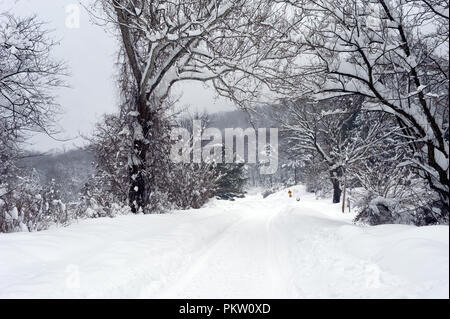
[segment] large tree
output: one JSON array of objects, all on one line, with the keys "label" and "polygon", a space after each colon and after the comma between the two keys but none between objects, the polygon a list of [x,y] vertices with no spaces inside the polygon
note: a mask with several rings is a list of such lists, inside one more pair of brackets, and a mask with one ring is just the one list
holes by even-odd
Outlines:
[{"label": "large tree", "polygon": [[328,174],[333,188],[333,203],[339,203],[342,191],[345,176],[352,167],[370,159],[377,147],[396,132],[397,128],[393,127],[387,116],[380,116],[374,120],[367,116],[361,111],[362,99],[356,95],[348,97],[337,97],[317,102],[306,99],[294,101],[287,101],[282,105],[279,117],[282,134],[287,138],[291,152],[297,155],[297,158],[307,162],[314,158],[320,158],[323,166],[327,167]]},{"label": "large tree", "polygon": [[407,161],[428,181],[430,186],[440,195],[442,204],[448,212],[449,188],[449,154],[448,131],[449,89],[448,85],[449,63],[448,57],[449,31],[448,0],[442,0],[306,0],[283,1],[302,10],[301,22],[295,33],[298,45],[303,51],[301,62],[303,76],[295,89],[302,87],[302,93],[308,92],[320,97],[353,94],[364,96],[366,109],[379,110],[394,114],[403,133],[410,141],[413,156]]},{"label": "large tree", "polygon": [[55,88],[63,85],[62,75],[66,73],[63,63],[51,57],[51,51],[57,43],[51,39],[43,23],[39,21],[36,17],[20,18],[4,12],[0,17],[0,119],[3,129],[13,138],[17,137],[28,131],[51,133],[54,126],[54,118],[59,108],[55,100]]},{"label": "large tree", "polygon": [[55,116],[58,112],[59,107],[55,100],[54,89],[59,86],[63,85],[62,76],[65,72],[64,64],[52,58],[51,51],[56,44],[49,35],[43,23],[35,17],[20,18],[8,13],[0,13],[0,154],[0,185],[16,175],[18,171],[12,172],[13,168],[20,154],[20,149],[19,145],[28,132],[41,132],[52,134],[55,120]]},{"label": "large tree", "polygon": [[35,17],[20,18],[8,13],[0,13],[0,232],[6,232],[20,230],[32,230],[44,228],[49,218],[55,218],[61,221],[61,214],[52,216],[50,211],[43,209],[45,200],[39,196],[40,189],[35,178],[24,178],[24,173],[17,165],[17,161],[22,154],[20,146],[28,132],[54,133],[55,116],[58,112],[58,105],[55,100],[54,89],[64,84],[61,76],[65,74],[64,64],[51,57],[52,50],[56,43],[51,38],[44,24]]},{"label": "large tree", "polygon": [[270,24],[271,21],[277,22],[277,16],[272,10],[272,1],[216,0],[173,1],[115,0],[99,0],[107,19],[117,27],[123,54],[122,81],[122,90],[128,97],[127,102],[136,118],[131,128],[133,139],[133,150],[130,155],[129,180],[129,200],[132,211],[136,212],[145,206],[152,182],[151,178],[144,173],[151,157],[152,130],[158,121],[158,113],[163,106],[174,84],[181,81],[209,81],[219,94],[228,97],[241,104],[256,97],[261,84],[267,87],[280,80],[266,67],[273,64],[275,60],[286,62],[292,55],[289,48],[296,48],[289,45],[290,40],[283,37],[282,31],[277,32]]}]

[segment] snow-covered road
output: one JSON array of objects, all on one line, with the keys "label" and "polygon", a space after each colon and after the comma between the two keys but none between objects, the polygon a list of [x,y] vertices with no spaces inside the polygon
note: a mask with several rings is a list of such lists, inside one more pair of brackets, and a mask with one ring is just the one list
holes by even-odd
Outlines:
[{"label": "snow-covered road", "polygon": [[[24,297],[129,298],[401,298],[429,297],[449,298],[449,232],[447,226],[418,227],[397,225],[370,227],[355,226],[351,222],[353,215],[339,213],[339,206],[315,199],[300,186],[293,188],[294,198],[288,198],[286,189],[263,199],[259,194],[235,201],[213,201],[206,207],[201,209],[162,215],[123,216],[82,221],[66,228],[57,228],[37,233],[0,234],[0,298]],[[294,200],[297,195],[301,195],[301,201]]]},{"label": "snow-covered road", "polygon": [[214,298],[272,298],[291,297],[286,280],[282,275],[283,269],[277,262],[277,250],[284,247],[275,247],[272,235],[272,221],[282,209],[283,205],[277,207],[273,205],[269,206],[259,197],[241,202],[242,210],[246,212],[240,220],[229,227],[225,233],[221,235],[189,269],[177,284],[165,291],[162,297]]}]

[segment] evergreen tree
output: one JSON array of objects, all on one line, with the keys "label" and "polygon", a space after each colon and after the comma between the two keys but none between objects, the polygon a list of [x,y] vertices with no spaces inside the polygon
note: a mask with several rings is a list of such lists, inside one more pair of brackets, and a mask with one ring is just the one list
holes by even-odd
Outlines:
[{"label": "evergreen tree", "polygon": [[[215,168],[216,172],[219,177],[216,190],[215,195],[218,199],[232,200],[236,197],[240,198],[244,197],[244,192],[243,188],[247,180],[246,167],[245,163],[219,163]],[[223,146],[222,151],[222,158],[224,158],[225,149]]]}]

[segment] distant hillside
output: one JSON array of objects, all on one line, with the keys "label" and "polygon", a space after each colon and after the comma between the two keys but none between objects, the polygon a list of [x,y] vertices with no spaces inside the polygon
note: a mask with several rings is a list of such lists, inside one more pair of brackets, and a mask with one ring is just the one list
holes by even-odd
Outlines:
[{"label": "distant hillside", "polygon": [[79,192],[86,182],[90,175],[94,173],[93,164],[95,158],[91,151],[84,149],[76,149],[59,153],[47,155],[29,154],[20,161],[20,166],[30,170],[35,169],[38,174],[41,184],[46,186],[53,178],[60,185],[60,189],[62,196],[65,201],[71,201],[77,199]]},{"label": "distant hillside", "polygon": [[[90,175],[94,174],[94,169],[95,155],[87,148],[64,151],[56,151],[46,154],[28,153],[20,162],[20,166],[31,171],[33,169],[37,172],[41,185],[48,185],[53,178],[60,186],[60,191],[62,196],[65,201],[76,201],[79,197],[79,193],[81,189],[87,181]],[[209,115],[210,122],[209,126],[218,128],[222,130],[226,128],[244,128],[251,127],[249,113],[238,109],[234,111],[215,113]],[[251,118],[256,127],[277,127],[271,120],[270,109],[261,107],[256,113],[252,113]],[[251,171],[257,168],[250,168]]]}]

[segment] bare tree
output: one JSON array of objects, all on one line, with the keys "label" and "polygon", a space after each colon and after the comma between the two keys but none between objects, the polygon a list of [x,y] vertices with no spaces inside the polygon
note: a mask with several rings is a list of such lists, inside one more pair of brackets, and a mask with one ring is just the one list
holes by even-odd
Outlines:
[{"label": "bare tree", "polygon": [[42,23],[36,17],[18,18],[10,14],[2,13],[0,18],[0,119],[3,123],[4,129],[14,138],[27,131],[37,131],[51,134],[55,115],[58,111],[58,106],[54,97],[54,88],[64,85],[61,77],[65,72],[64,64],[51,58],[51,52],[56,43],[49,36]]},{"label": "bare tree", "polygon": [[385,139],[394,134],[396,130],[385,129],[391,127],[388,120],[377,119],[377,121],[371,121],[366,117],[364,122],[359,118],[363,115],[361,111],[362,99],[357,96],[334,98],[317,102],[305,99],[292,102],[286,102],[281,106],[284,116],[280,112],[281,129],[283,134],[291,143],[291,152],[297,153],[299,157],[306,161],[318,155],[327,168],[333,188],[333,203],[340,203],[343,180],[349,169],[354,166],[371,158],[374,150]]},{"label": "bare tree", "polygon": [[380,110],[395,115],[403,132],[410,140],[414,156],[409,159],[409,164],[415,167],[429,183],[432,188],[440,194],[442,202],[448,214],[449,180],[448,111],[449,107],[448,80],[449,69],[448,56],[449,32],[448,1],[402,0],[398,1],[382,0],[294,0],[285,2],[303,10],[302,22],[296,33],[299,46],[303,47],[305,59],[301,59],[303,78],[296,89],[301,85],[303,92],[312,92],[320,96],[331,95],[359,94],[366,98],[365,107],[371,110]]},{"label": "bare tree", "polygon": [[48,216],[53,213],[42,208],[45,200],[40,197],[41,190],[35,178],[23,177],[24,173],[16,165],[21,153],[20,145],[27,132],[31,131],[52,134],[55,115],[59,109],[54,97],[54,89],[63,85],[62,77],[65,73],[65,69],[62,63],[52,59],[51,52],[56,43],[50,37],[43,24],[35,17],[19,18],[7,13],[0,13],[0,20],[0,231],[32,230],[44,228],[47,220],[54,219],[61,221],[64,216],[63,209],[58,209],[59,215]]},{"label": "bare tree", "polygon": [[[145,198],[153,181],[147,179],[143,173],[152,150],[149,146],[152,138],[150,134],[151,128],[158,120],[156,115],[169,95],[171,87],[178,82],[187,80],[194,81],[209,81],[219,94],[232,99],[241,105],[257,96],[262,84],[268,87],[277,79],[266,66],[272,64],[278,51],[282,57],[296,56],[290,53],[289,39],[283,38],[281,34],[274,35],[277,31],[268,22],[276,20],[271,1],[216,0],[174,1],[110,0],[99,0],[107,21],[114,23],[118,30],[123,54],[122,81],[122,90],[130,95],[127,99],[130,108],[136,115],[136,120],[131,129],[133,133],[133,149],[130,159],[129,178],[130,176],[129,201],[134,213],[146,205]],[[271,43],[264,42],[270,39]]]}]

